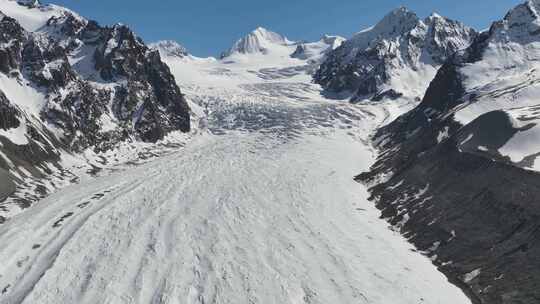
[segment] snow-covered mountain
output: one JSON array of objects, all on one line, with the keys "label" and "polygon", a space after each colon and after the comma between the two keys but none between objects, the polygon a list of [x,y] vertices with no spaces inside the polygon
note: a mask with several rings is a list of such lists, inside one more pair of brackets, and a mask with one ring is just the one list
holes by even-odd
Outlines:
[{"label": "snow-covered mountain", "polygon": [[411,98],[421,97],[437,70],[448,57],[458,50],[467,47],[476,35],[475,31],[459,22],[434,14],[422,20],[414,13],[402,7],[391,12],[374,26],[356,34],[327,56],[326,60],[322,63],[314,78],[316,82],[320,84],[330,92],[337,93],[350,92],[353,100],[368,99],[396,98],[404,95]]},{"label": "snow-covered mountain", "polygon": [[529,0],[511,10],[504,18],[476,37],[470,46],[449,59],[439,70],[430,85],[421,103],[414,109],[378,131],[376,137],[381,153],[371,172],[360,175],[357,179],[376,185],[371,192],[386,217],[399,226],[420,249],[429,251],[438,266],[470,291],[471,295],[482,303],[536,303],[539,296],[540,268],[538,222],[540,211],[538,200],[540,185],[540,140],[540,113],[538,98],[540,91],[539,61],[540,57],[540,0]]},{"label": "snow-covered mountain", "polygon": [[276,49],[281,49],[285,47],[290,47],[294,42],[290,41],[284,36],[261,27],[258,28],[237,41],[230,49],[222,53],[221,58],[225,58],[234,55],[241,54],[245,55],[250,54],[268,54]]},{"label": "snow-covered mountain", "polygon": [[66,153],[79,153],[89,149],[95,152],[107,151],[126,141],[156,142],[172,131],[190,131],[190,119],[189,108],[167,65],[162,62],[159,53],[148,48],[128,27],[119,24],[109,27],[103,27],[67,9],[53,5],[42,5],[35,1],[22,1],[0,0],[0,111],[2,119],[0,134],[0,168],[3,185],[10,185],[1,190],[0,199],[14,192],[16,185],[23,184],[26,179],[42,177],[60,168],[59,162]]}]

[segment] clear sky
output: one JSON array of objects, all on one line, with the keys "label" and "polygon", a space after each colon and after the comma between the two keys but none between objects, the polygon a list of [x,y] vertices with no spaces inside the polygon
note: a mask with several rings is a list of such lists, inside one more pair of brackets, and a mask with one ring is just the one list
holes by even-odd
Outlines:
[{"label": "clear sky", "polygon": [[335,34],[347,37],[354,33],[375,23],[389,11],[400,6],[405,6],[414,11],[422,18],[434,11],[444,16],[459,20],[477,29],[485,29],[495,20],[502,18],[509,9],[526,0],[336,0],[332,1],[322,0],[166,0],[43,0],[44,3],[53,3],[67,7],[90,19],[96,20],[102,24],[124,23],[133,28],[138,35],[148,42],[166,39],[175,40],[186,47],[193,54],[199,56],[216,56],[244,35],[259,26],[278,32],[293,40],[317,40],[324,34]]}]

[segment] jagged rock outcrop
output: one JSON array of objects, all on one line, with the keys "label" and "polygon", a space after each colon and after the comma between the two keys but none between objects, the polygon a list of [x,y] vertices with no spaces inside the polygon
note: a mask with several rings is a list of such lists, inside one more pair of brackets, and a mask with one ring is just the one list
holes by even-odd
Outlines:
[{"label": "jagged rock outcrop", "polygon": [[0,129],[7,130],[17,128],[20,126],[20,114],[18,110],[12,105],[11,105],[9,101],[5,95],[1,90],[0,92]]},{"label": "jagged rock outcrop", "polygon": [[0,11],[0,43],[4,46],[0,48],[0,73],[8,74],[13,70],[18,70],[21,62],[21,55],[24,41],[26,40],[26,33],[18,24],[16,20],[4,15]]},{"label": "jagged rock outcrop", "polygon": [[468,46],[476,35],[475,31],[459,22],[434,14],[422,20],[414,13],[402,7],[391,12],[373,27],[356,34],[334,51],[328,54],[327,58],[321,65],[314,77],[315,81],[320,84],[329,92],[338,93],[346,91],[350,92],[355,100],[380,96],[386,91],[391,90],[398,93],[388,95],[391,97],[402,94],[411,97],[421,96],[440,65],[455,52]]}]

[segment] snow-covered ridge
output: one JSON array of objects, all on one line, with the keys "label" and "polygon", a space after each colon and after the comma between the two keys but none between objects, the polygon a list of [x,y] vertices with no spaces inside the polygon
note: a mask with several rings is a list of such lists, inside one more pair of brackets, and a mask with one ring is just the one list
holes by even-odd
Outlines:
[{"label": "snow-covered ridge", "polygon": [[52,4],[42,4],[36,0],[0,0],[0,11],[6,15],[17,20],[25,30],[32,32],[36,32],[46,25],[49,20],[53,17],[60,17],[67,14],[74,16],[79,19],[85,19],[76,13],[66,8]]},{"label": "snow-covered ridge", "polygon": [[[347,45],[353,46],[359,50],[362,50],[376,44],[383,39],[387,39],[397,38],[409,32],[418,25],[420,20],[416,14],[405,7],[401,7],[392,11],[386,15],[375,25],[367,29],[360,31],[347,40]],[[351,56],[352,58],[355,54],[353,52]]]},{"label": "snow-covered ridge", "polygon": [[188,50],[177,42],[172,40],[162,40],[164,41],[160,41],[153,43],[149,44],[149,47],[152,49],[158,50],[160,53],[162,57],[166,57],[170,56],[175,57],[182,58],[189,55],[189,54]]}]

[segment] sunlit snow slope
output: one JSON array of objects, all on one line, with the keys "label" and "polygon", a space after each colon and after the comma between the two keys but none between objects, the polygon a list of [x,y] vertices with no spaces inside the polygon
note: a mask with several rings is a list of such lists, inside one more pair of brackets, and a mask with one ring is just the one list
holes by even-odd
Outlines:
[{"label": "sunlit snow slope", "polygon": [[201,59],[189,56],[166,59],[187,97],[200,116],[200,135],[177,153],[62,190],[0,226],[0,303],[295,303],[415,303],[448,304],[471,303],[459,289],[451,285],[426,257],[417,252],[397,233],[389,229],[367,197],[366,189],[352,180],[353,175],[368,169],[374,158],[368,138],[374,129],[410,107],[399,102],[357,105],[321,98],[319,87],[310,82],[310,76],[304,72],[305,61],[270,52],[266,60],[261,54],[234,56],[223,60]]}]

